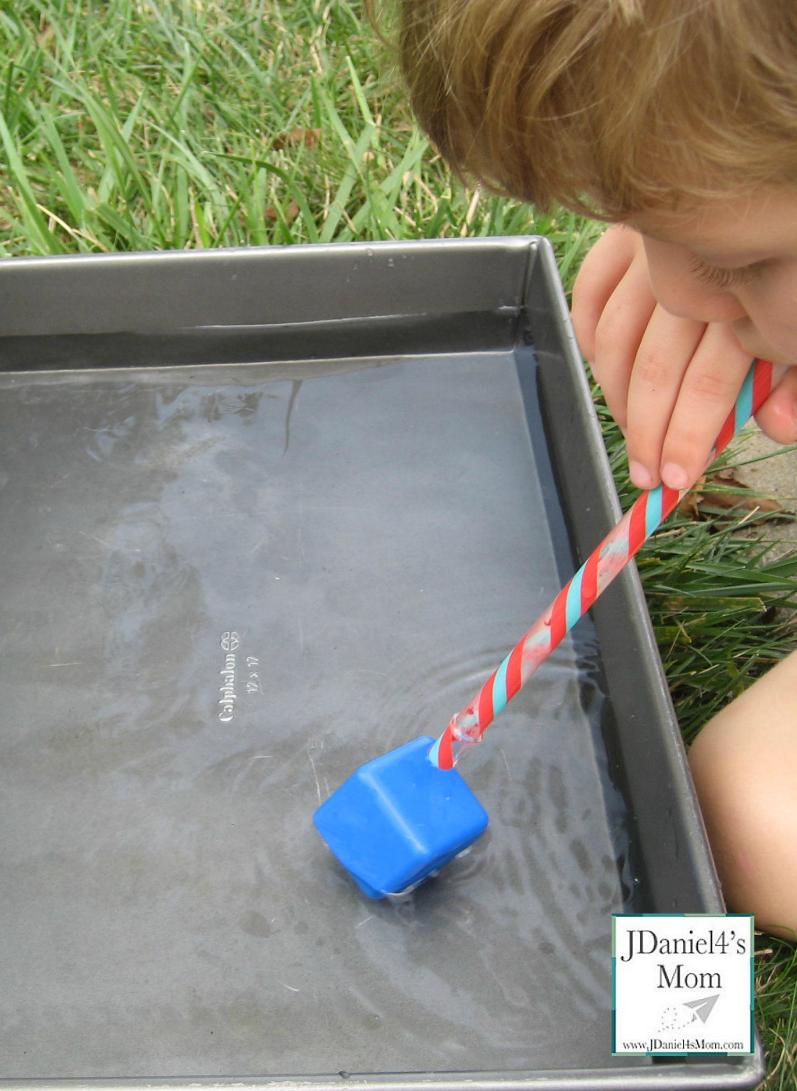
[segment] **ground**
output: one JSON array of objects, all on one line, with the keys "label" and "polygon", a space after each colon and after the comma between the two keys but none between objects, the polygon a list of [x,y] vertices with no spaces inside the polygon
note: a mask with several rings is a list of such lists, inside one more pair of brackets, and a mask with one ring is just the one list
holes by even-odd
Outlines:
[{"label": "ground", "polygon": [[779,500],[786,512],[794,513],[794,517],[760,524],[751,534],[756,537],[762,536],[776,543],[773,547],[772,556],[783,556],[797,549],[797,450],[783,449],[755,427],[747,431],[742,458],[746,464],[739,467],[736,473],[737,478],[756,492]]}]

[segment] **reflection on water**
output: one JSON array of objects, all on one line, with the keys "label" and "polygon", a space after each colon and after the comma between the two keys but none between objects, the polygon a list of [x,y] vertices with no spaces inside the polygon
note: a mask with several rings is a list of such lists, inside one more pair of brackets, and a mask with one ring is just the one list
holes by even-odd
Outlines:
[{"label": "reflection on water", "polygon": [[459,766],[492,818],[490,830],[472,850],[406,899],[369,902],[330,857],[311,826],[312,811],[356,766],[420,734],[437,735],[554,595],[558,580],[514,365],[509,356],[472,356],[300,375],[253,366],[206,371],[199,382],[188,372],[7,378],[0,399],[4,608],[12,622],[0,692],[9,728],[0,742],[0,801],[8,920],[0,954],[10,982],[0,1001],[0,1063],[9,1077],[503,1070],[607,1066],[610,1019],[610,916],[633,891],[624,805],[610,778],[600,730],[605,711],[598,652],[585,620],[577,649],[567,640]]}]

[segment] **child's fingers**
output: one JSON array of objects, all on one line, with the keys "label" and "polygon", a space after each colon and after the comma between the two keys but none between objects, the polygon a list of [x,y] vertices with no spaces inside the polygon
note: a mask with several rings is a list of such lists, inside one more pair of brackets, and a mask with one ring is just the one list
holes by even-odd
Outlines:
[{"label": "child's fingers", "polygon": [[584,356],[592,363],[595,359],[595,333],[604,310],[615,289],[627,272],[641,243],[638,236],[627,229],[615,225],[609,228],[594,245],[585,258],[574,284],[572,296],[572,318],[575,332]]},{"label": "child's fingers", "polygon": [[713,324],[708,326],[683,376],[661,450],[660,477],[671,488],[681,489],[692,485],[705,470],[722,427],[736,400],[752,361],[750,354],[741,347],[728,326],[723,324]]},{"label": "child's fingers", "polygon": [[[710,324],[672,315],[655,301],[642,239],[636,231],[615,225],[608,230],[586,258],[573,291],[573,323],[578,340],[615,419],[626,434],[631,478],[639,488],[652,488],[662,480],[671,487],[679,489],[690,486],[705,469],[720,430],[735,401],[751,363],[750,353],[741,348],[730,323],[716,322]],[[793,368],[765,403],[757,417],[762,429],[779,443],[797,442],[797,368]]]},{"label": "child's fingers", "polygon": [[610,411],[621,428],[625,429],[628,420],[627,405],[630,382],[640,346],[656,309],[656,303],[649,285],[645,262],[634,261],[609,297],[598,320],[593,339],[593,355],[589,358],[594,377],[600,385]]},{"label": "child's fingers", "polygon": [[782,378],[756,415],[756,421],[764,432],[777,443],[786,444],[797,442],[797,368],[789,367]]},{"label": "child's fingers", "polygon": [[641,339],[633,364],[628,385],[626,435],[631,480],[640,488],[651,488],[659,483],[662,448],[679,395],[683,379],[701,342],[706,328],[703,323],[676,317],[657,305]]}]

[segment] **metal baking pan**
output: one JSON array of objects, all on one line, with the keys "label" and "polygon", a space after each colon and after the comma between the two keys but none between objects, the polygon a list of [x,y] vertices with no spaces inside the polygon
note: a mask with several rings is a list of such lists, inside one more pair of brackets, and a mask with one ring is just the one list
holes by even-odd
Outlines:
[{"label": "metal baking pan", "polygon": [[618,517],[616,499],[549,244],[537,237],[9,260],[0,263],[0,499],[2,635],[0,765],[0,1084],[21,1089],[67,1080],[86,1088],[148,1087],[415,1088],[743,1088],[761,1078],[762,1058],[611,1058],[610,916],[615,911],[721,911],[722,906],[636,574],[624,573],[459,767],[493,819],[479,848],[402,902],[367,903],[312,830],[312,811],[357,766],[413,737],[440,732]]}]

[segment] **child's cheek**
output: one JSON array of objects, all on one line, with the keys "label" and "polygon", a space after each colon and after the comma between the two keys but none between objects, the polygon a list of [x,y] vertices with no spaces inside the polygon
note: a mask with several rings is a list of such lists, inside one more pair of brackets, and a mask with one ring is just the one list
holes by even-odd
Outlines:
[{"label": "child's cheek", "polygon": [[797,364],[797,282],[797,262],[795,268],[786,270],[775,276],[763,276],[761,281],[739,292],[747,315],[733,323],[734,331],[744,348],[755,355],[770,359],[774,362],[790,365]]},{"label": "child's cheek", "polygon": [[782,352],[773,345],[762,333],[758,327],[750,318],[746,316],[733,322],[732,326],[734,334],[744,350],[752,357],[758,357],[770,360],[774,363],[782,363]]}]

